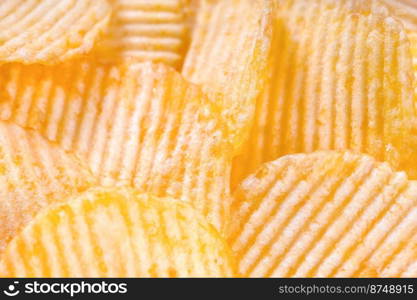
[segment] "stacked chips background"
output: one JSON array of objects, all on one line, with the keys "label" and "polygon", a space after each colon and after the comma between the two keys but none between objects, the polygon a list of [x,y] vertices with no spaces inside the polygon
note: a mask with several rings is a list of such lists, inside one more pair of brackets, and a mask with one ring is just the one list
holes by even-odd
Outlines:
[{"label": "stacked chips background", "polygon": [[417,4],[409,0],[89,0],[2,0],[0,10],[0,277],[417,277],[417,265],[417,117],[416,107],[417,76]]}]

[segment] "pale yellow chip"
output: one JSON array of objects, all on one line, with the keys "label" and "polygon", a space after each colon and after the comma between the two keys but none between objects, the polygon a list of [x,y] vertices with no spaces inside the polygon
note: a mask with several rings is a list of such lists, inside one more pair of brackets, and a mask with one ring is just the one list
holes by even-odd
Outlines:
[{"label": "pale yellow chip", "polygon": [[257,102],[255,121],[250,137],[240,157],[235,160],[233,174],[233,186],[261,164],[287,154],[312,152],[318,150],[348,150],[369,154],[381,161],[388,161],[396,170],[405,170],[413,178],[417,178],[417,123],[413,97],[413,74],[409,43],[406,31],[378,1],[340,0],[284,0],[278,2],[276,31],[277,39],[274,49],[275,60],[268,88]]},{"label": "pale yellow chip", "polygon": [[140,195],[132,190],[122,189],[93,189],[63,204],[44,211],[11,242],[0,262],[0,277],[229,277],[234,276],[234,266],[230,250],[225,242],[211,225],[187,203],[170,199],[161,199],[146,195]]},{"label": "pale yellow chip", "polygon": [[25,130],[18,126],[1,121],[0,126],[0,255],[2,254],[7,243],[43,208],[49,205],[57,203],[72,195],[83,191],[97,182],[86,166],[73,155],[64,151],[57,146],[49,142],[39,134],[30,130]]},{"label": "pale yellow chip", "polygon": [[90,51],[96,41],[106,28],[110,19],[111,9],[106,0],[1,0],[0,5],[0,62],[21,62],[27,64],[34,63],[53,64]]},{"label": "pale yellow chip", "polygon": [[163,62],[179,69],[182,63],[185,54],[188,38],[188,30],[187,19],[185,13],[183,0],[109,0],[113,10],[110,26],[104,41],[97,46],[97,54],[106,60],[116,62],[127,57],[132,57],[137,60],[146,61]]},{"label": "pale yellow chip", "polygon": [[65,149],[73,151],[86,160],[94,174],[98,176],[103,185],[132,185],[142,191],[151,192],[159,196],[168,196],[193,202],[196,207],[205,214],[216,227],[220,229],[228,210],[230,166],[233,148],[228,138],[227,126],[220,120],[221,109],[210,102],[198,87],[185,81],[175,70],[162,64],[128,62],[123,64],[98,63],[90,59],[70,62],[54,67],[35,65],[29,66],[10,64],[0,67],[0,119],[9,119],[23,126],[38,130],[50,140],[57,142]]},{"label": "pale yellow chip", "polygon": [[415,246],[417,241],[417,184],[407,180],[405,173],[392,171],[388,164],[376,162],[372,157],[347,152],[341,153],[328,151],[285,156],[275,161],[265,164],[254,174],[247,177],[237,189],[234,195],[229,236],[228,240],[237,258],[238,270],[243,276],[258,277],[417,277],[417,250]]},{"label": "pale yellow chip", "polygon": [[270,54],[273,24],[273,2],[269,0],[239,0],[221,1],[201,0],[199,4],[195,23],[192,31],[191,44],[186,56],[183,68],[183,75],[192,82],[202,85],[204,90],[212,101],[217,102],[222,108],[223,116],[228,122],[231,134],[229,139],[233,140],[238,151],[249,132],[254,111],[256,98],[260,93],[266,80],[266,69]]}]

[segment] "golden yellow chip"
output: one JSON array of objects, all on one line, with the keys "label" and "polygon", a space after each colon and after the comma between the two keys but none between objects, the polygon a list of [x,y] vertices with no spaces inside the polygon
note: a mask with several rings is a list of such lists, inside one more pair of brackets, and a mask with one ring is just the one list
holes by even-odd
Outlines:
[{"label": "golden yellow chip", "polygon": [[235,146],[238,150],[243,141],[247,137],[253,116],[256,98],[263,88],[266,77],[267,62],[270,57],[270,50],[273,25],[273,3],[269,0],[241,0],[219,1],[202,0],[200,1],[192,36],[190,48],[186,56],[183,68],[183,75],[192,82],[202,85],[211,100],[217,102],[222,108],[224,118],[228,121],[231,133],[230,139],[234,140]]},{"label": "golden yellow chip", "polygon": [[[417,95],[417,1],[411,0],[384,0],[384,2],[388,7],[392,13],[404,26],[407,31],[410,42],[411,50],[412,55],[415,81],[414,85],[415,95]],[[417,98],[416,100],[416,107],[417,105]]]},{"label": "golden yellow chip", "polygon": [[195,26],[196,22],[197,15],[200,8],[200,4],[203,2],[199,0],[183,0],[184,13],[186,18],[189,32],[192,33]]},{"label": "golden yellow chip", "polygon": [[34,216],[37,212],[48,205],[64,200],[68,196],[80,192],[88,188],[96,182],[86,166],[81,163],[72,155],[62,150],[57,146],[52,144],[36,132],[25,130],[18,126],[1,121],[0,126],[0,255],[4,250],[6,245]]},{"label": "golden yellow chip", "polygon": [[[384,240],[377,246],[372,254],[367,257],[366,263],[362,264],[359,269],[355,271],[354,275],[359,277],[406,277],[415,278],[417,275],[417,251],[416,246],[417,242],[416,227],[417,207],[414,201],[414,205],[408,208],[408,211],[400,210],[400,218],[397,220],[398,224],[390,231],[385,233]],[[413,181],[409,183],[409,189],[412,195],[410,199],[415,199],[417,192],[416,182]],[[353,257],[357,261],[361,256],[359,249]],[[340,272],[341,277],[348,273],[346,272]],[[398,206],[403,205],[399,201]],[[386,219],[381,219],[381,223]],[[395,213],[398,209],[391,213]]]},{"label": "golden yellow chip", "polygon": [[214,228],[187,203],[170,199],[160,199],[146,195],[141,195],[126,189],[93,189],[66,203],[43,212],[10,243],[0,263],[0,277],[225,277],[234,275],[234,267],[230,249]]},{"label": "golden yellow chip", "polygon": [[103,33],[109,22],[111,11],[110,7],[106,0],[1,0],[0,5],[0,62],[20,62],[28,64],[33,63],[53,64],[87,52],[91,50],[98,37]]},{"label": "golden yellow chip", "polygon": [[414,87],[415,101],[416,111],[417,109],[417,30],[415,31],[410,31],[408,32],[408,36],[410,41],[410,45],[412,58],[412,62],[414,74]]},{"label": "golden yellow chip", "polygon": [[9,119],[21,125],[38,130],[50,140],[58,142],[64,149],[73,151],[86,160],[94,174],[100,177],[101,183],[105,185],[132,185],[142,191],[151,192],[158,196],[170,196],[180,199],[191,200],[219,229],[227,213],[229,191],[230,163],[233,149],[228,139],[227,127],[220,118],[221,109],[209,102],[198,87],[187,82],[173,69],[162,64],[128,62],[124,64],[97,63],[91,60],[70,61],[55,67],[37,65],[27,66],[16,64],[3,65],[0,69],[0,119]]},{"label": "golden yellow chip", "polygon": [[259,99],[256,110],[255,124],[242,155],[234,162],[233,179],[234,185],[263,162],[273,160],[285,154],[312,152],[316,150],[350,150],[369,154],[382,161],[389,161],[397,170],[405,170],[413,178],[417,178],[417,135],[416,114],[413,102],[413,74],[409,44],[405,30],[378,2],[353,0],[284,0],[278,2],[276,33],[278,40],[274,49],[276,60],[267,91]]},{"label": "golden yellow chip", "polygon": [[400,20],[404,25],[407,30],[417,31],[417,2],[414,0],[382,0],[385,5],[390,9],[394,16]]},{"label": "golden yellow chip", "polygon": [[118,61],[127,57],[132,57],[138,60],[147,61],[162,62],[173,66],[179,68],[184,58],[188,35],[188,27],[184,9],[183,0],[110,0],[113,9],[113,13],[109,29],[107,35],[104,40],[97,48],[98,55],[109,61]]},{"label": "golden yellow chip", "polygon": [[370,276],[381,277],[404,276],[417,277],[416,265],[417,251],[415,247],[417,240],[415,233],[417,229],[417,184],[408,180],[404,172],[393,172],[388,164],[376,162],[372,157],[347,152],[341,153],[328,151],[305,154],[293,154],[265,164],[254,174],[246,178],[234,193],[230,229],[228,240],[237,259],[239,272],[244,276],[257,277],[361,277]]}]

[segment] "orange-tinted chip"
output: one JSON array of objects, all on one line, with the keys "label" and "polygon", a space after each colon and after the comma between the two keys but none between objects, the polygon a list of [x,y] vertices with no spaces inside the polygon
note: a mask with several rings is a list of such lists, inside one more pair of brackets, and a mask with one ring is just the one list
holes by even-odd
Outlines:
[{"label": "orange-tinted chip", "polygon": [[111,10],[107,0],[3,0],[0,3],[0,62],[14,62],[51,64],[68,59],[77,55],[84,54],[91,50],[95,42],[107,27],[110,18]]},{"label": "orange-tinted chip", "polygon": [[146,195],[140,195],[130,190],[102,189],[93,189],[66,203],[43,212],[10,243],[0,263],[0,277],[225,277],[234,275],[234,268],[230,250],[214,228],[189,205],[184,202],[170,199],[160,199]]},{"label": "orange-tinted chip", "polygon": [[364,277],[368,276],[383,277],[406,276],[417,277],[416,265],[417,253],[415,246],[417,239],[417,187],[415,183],[407,180],[405,173],[392,171],[388,164],[377,162],[369,156],[329,151],[289,155],[264,165],[254,174],[245,179],[235,192],[232,208],[230,231],[228,240],[238,260],[238,270],[243,276],[258,277]]},{"label": "orange-tinted chip", "polygon": [[63,200],[68,196],[86,189],[96,182],[87,167],[80,162],[72,155],[62,150],[57,146],[52,144],[36,132],[25,130],[16,125],[0,122],[0,255],[4,250],[6,245],[34,216],[37,212],[48,205],[56,203]]},{"label": "orange-tinted chip", "polygon": [[110,0],[113,10],[112,20],[107,35],[102,44],[99,45],[97,49],[99,55],[109,61],[118,61],[127,57],[132,57],[137,60],[146,61],[162,62],[173,66],[179,68],[183,60],[188,36],[187,23],[182,0]]},{"label": "orange-tinted chip", "polygon": [[317,150],[350,150],[369,154],[381,161],[389,161],[397,170],[405,170],[413,178],[417,178],[417,141],[416,114],[413,103],[413,72],[409,44],[406,33],[402,26],[376,1],[340,0],[284,0],[278,2],[276,33],[278,40],[274,49],[276,59],[267,91],[259,99],[256,110],[255,124],[242,154],[234,163],[233,178],[234,185],[263,162],[273,160],[285,154],[311,152]]},{"label": "orange-tinted chip", "polygon": [[164,65],[148,63],[138,64],[133,63],[117,64],[97,63],[91,60],[69,62],[55,67],[47,67],[39,65],[27,66],[12,64],[0,67],[0,119],[10,119],[19,124],[38,130],[50,140],[58,142],[64,149],[74,151],[81,157],[86,159],[94,174],[99,176],[103,185],[132,185],[143,191],[151,192],[158,196],[170,196],[180,199],[190,200],[219,228],[227,212],[228,185],[232,147],[228,140],[227,126],[222,123],[220,109],[208,101],[199,88],[187,82],[173,69]]},{"label": "orange-tinted chip", "polygon": [[236,148],[240,148],[243,141],[247,137],[253,116],[256,98],[263,88],[266,77],[266,67],[269,59],[273,25],[273,3],[269,0],[242,0],[216,1],[205,0],[200,1],[192,36],[190,48],[186,56],[183,69],[183,75],[193,83],[201,84],[211,100],[216,102],[222,107],[223,115],[229,124],[231,134],[230,139],[234,140]]},{"label": "orange-tinted chip", "polygon": [[408,32],[408,36],[410,41],[410,45],[412,57],[412,61],[414,74],[414,86],[415,102],[416,110],[417,108],[417,61],[417,30],[415,31],[410,31]]}]

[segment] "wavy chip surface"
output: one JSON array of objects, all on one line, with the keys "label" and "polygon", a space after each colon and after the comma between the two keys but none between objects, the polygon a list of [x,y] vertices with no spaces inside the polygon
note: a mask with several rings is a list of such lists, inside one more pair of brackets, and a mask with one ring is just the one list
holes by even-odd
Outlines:
[{"label": "wavy chip surface", "polygon": [[2,254],[7,243],[43,208],[49,205],[57,203],[74,194],[85,190],[96,182],[86,165],[82,164],[76,157],[62,150],[56,145],[49,142],[36,132],[25,130],[18,126],[0,121],[0,255]]},{"label": "wavy chip surface", "polygon": [[188,38],[188,26],[184,8],[183,0],[108,0],[112,6],[113,13],[108,32],[102,44],[98,46],[98,52],[106,61],[118,61],[131,56],[137,60],[146,61],[163,62],[179,69],[184,57]]},{"label": "wavy chip surface", "polygon": [[412,30],[417,31],[417,2],[413,0],[382,0],[382,1],[402,23],[403,23],[407,30]]},{"label": "wavy chip surface", "polygon": [[225,242],[211,226],[189,205],[182,201],[155,198],[147,195],[140,195],[130,190],[94,189],[66,203],[48,210],[41,214],[20,234],[9,245],[0,263],[0,277],[221,277],[234,275],[231,253]]},{"label": "wavy chip surface", "polygon": [[417,161],[416,132],[416,115],[413,98],[413,74],[409,43],[406,32],[396,20],[387,14],[387,10],[374,1],[298,0],[278,1],[276,36],[274,51],[276,59],[268,88],[257,102],[255,121],[249,140],[241,156],[234,161],[233,184],[237,183],[263,163],[287,154],[312,152],[316,150],[348,150],[370,154],[379,160],[390,162],[397,170],[406,170],[411,178],[417,177],[414,166]]},{"label": "wavy chip surface", "polygon": [[[202,0],[199,4],[191,38],[191,44],[186,56],[183,68],[183,75],[192,82],[202,85],[204,90],[209,96],[211,100],[217,102],[222,108],[224,118],[228,121],[231,133],[231,137],[235,142],[236,148],[240,148],[243,140],[247,137],[253,116],[256,98],[263,88],[266,78],[267,63],[270,58],[270,52],[273,24],[273,2],[268,0],[240,0],[218,1]],[[194,1],[188,1],[192,6]]]},{"label": "wavy chip surface", "polygon": [[[410,42],[412,57],[413,61],[414,75],[414,81],[415,95],[417,95],[417,2],[413,0],[384,0],[384,2],[388,7],[393,15],[402,23],[407,31]],[[417,100],[415,100],[416,105],[417,107]]]},{"label": "wavy chip surface", "polygon": [[229,242],[237,258],[239,271],[243,276],[256,277],[417,277],[417,270],[415,262],[417,257],[416,243],[417,187],[415,182],[409,181],[403,172],[393,172],[386,163],[378,163],[371,157],[349,153],[341,153],[328,151],[285,156],[275,161],[265,164],[254,174],[245,179],[235,192],[232,208]]},{"label": "wavy chip surface", "polygon": [[198,12],[203,1],[197,0],[183,0],[183,4],[185,16],[186,18],[189,31],[192,34],[193,31],[196,23],[196,19],[198,14]]},{"label": "wavy chip surface", "polygon": [[227,137],[227,128],[220,118],[220,108],[209,102],[199,88],[187,82],[173,69],[161,64],[144,63],[139,65],[131,62],[116,65],[96,62],[91,59],[74,61],[55,67],[37,65],[29,66],[10,64],[0,67],[0,119],[9,119],[21,125],[38,130],[50,140],[57,142],[65,149],[74,151],[81,157],[87,160],[91,169],[104,185],[132,185],[141,190],[160,196],[171,196],[178,199],[191,200],[219,229],[227,212],[227,199],[229,195],[229,181],[232,146]]},{"label": "wavy chip surface", "polygon": [[106,0],[85,0],[81,1],[73,0],[1,0],[0,5],[0,62],[21,62],[27,64],[36,63],[51,64],[66,60],[77,55],[84,54],[91,50],[98,37],[103,33],[107,26],[110,18],[111,10]]}]

